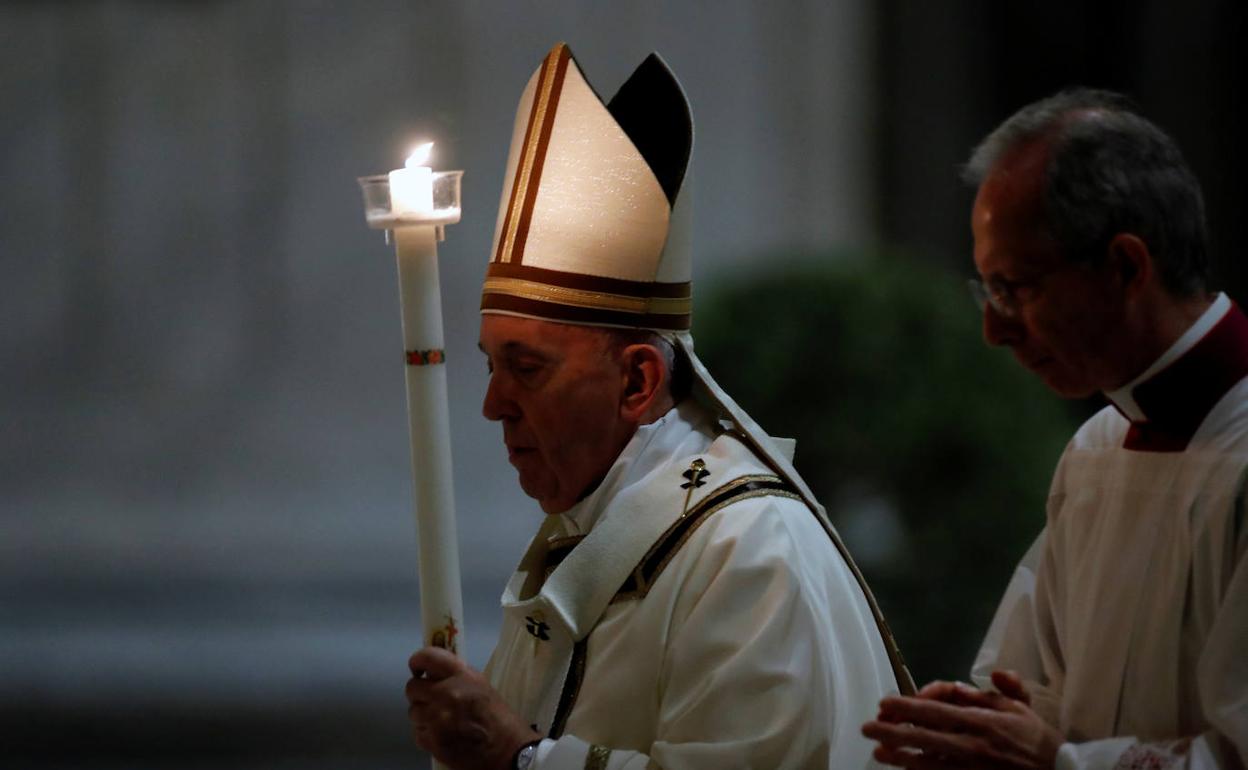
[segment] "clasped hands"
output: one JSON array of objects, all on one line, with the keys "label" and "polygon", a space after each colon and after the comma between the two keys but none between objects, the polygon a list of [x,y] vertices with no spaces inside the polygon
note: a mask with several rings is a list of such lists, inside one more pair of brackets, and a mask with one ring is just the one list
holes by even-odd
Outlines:
[{"label": "clasped hands", "polygon": [[[1050,770],[1064,738],[1031,709],[1023,684],[1013,672],[994,672],[991,679],[998,692],[982,691],[962,683],[936,682],[924,686],[915,697],[892,696],[881,700],[878,718],[862,726],[863,735],[878,742],[873,757],[886,764],[917,770],[951,770],[955,768],[1007,768],[1018,770]],[[412,675],[405,688],[413,738],[417,745],[451,768],[506,770],[520,746],[543,737],[510,709],[480,673],[446,650],[428,646],[412,655],[408,662]]]},{"label": "clasped hands", "polygon": [[913,697],[893,696],[882,699],[877,719],[862,726],[864,736],[879,742],[874,752],[875,759],[886,764],[918,770],[943,770],[957,768],[1003,768],[1037,770],[1052,770],[1058,750],[1064,741],[1061,734],[1031,709],[1029,698],[1019,677],[1012,672],[995,671],[991,678],[998,692],[983,691],[966,684],[940,681],[927,684]]},{"label": "clasped hands", "polygon": [[543,737],[511,710],[484,677],[450,652],[436,647],[426,647],[413,654],[408,663],[412,676],[406,683],[405,692],[409,704],[408,717],[415,743],[448,767],[466,770],[507,770],[520,746]]}]

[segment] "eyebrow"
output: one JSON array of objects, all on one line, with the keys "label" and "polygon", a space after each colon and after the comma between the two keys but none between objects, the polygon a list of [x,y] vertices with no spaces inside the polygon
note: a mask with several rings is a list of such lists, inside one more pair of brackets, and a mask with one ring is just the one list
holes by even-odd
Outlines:
[{"label": "eyebrow", "polygon": [[[504,344],[500,352],[505,355],[534,355],[546,359],[552,358],[547,352],[521,342],[511,341]],[[488,357],[489,353],[484,348],[480,341],[478,341],[477,348]]]}]

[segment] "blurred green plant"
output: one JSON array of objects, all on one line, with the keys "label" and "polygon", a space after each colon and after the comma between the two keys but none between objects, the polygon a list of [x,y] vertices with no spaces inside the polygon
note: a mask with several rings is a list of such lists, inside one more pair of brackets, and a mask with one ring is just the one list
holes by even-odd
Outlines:
[{"label": "blurred green plant", "polygon": [[1061,450],[1076,426],[1075,414],[1004,352],[984,345],[979,318],[962,279],[944,269],[899,255],[860,256],[824,254],[764,262],[783,267],[722,282],[697,296],[694,331],[699,354],[720,383],[770,434],[798,438],[796,465],[829,512],[867,576],[917,680],[964,678],[1013,567],[1042,526],[1048,483]]}]

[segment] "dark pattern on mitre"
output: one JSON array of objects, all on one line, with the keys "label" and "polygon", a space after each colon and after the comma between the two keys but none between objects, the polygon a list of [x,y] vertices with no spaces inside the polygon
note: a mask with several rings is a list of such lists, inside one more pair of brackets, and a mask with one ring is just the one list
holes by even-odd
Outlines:
[{"label": "dark pattern on mitre", "polygon": [[608,110],[648,164],[663,189],[670,205],[674,203],[686,173],[692,148],[693,134],[692,116],[684,93],[675,76],[657,54],[652,53],[638,67],[607,104]]}]

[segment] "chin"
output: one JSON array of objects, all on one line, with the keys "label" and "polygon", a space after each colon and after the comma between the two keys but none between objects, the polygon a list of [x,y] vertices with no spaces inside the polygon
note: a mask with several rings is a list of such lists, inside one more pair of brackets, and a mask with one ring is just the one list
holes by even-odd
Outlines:
[{"label": "chin", "polygon": [[549,514],[560,514],[574,506],[576,501],[569,501],[548,495],[530,494],[526,491],[526,493],[536,501],[544,513]]},{"label": "chin", "polygon": [[554,498],[550,489],[543,485],[540,480],[526,478],[526,474],[519,472],[519,483],[524,494],[538,503],[539,507],[547,514],[560,513],[570,507],[569,505],[562,505],[560,501]]},{"label": "chin", "polygon": [[558,501],[542,500],[537,500],[539,506],[546,515],[554,515],[562,513],[568,510],[571,506]]}]

